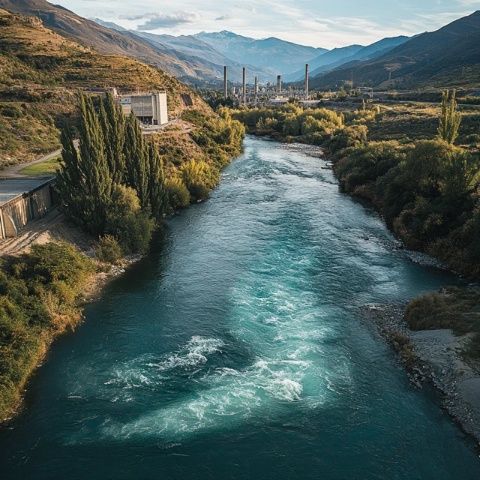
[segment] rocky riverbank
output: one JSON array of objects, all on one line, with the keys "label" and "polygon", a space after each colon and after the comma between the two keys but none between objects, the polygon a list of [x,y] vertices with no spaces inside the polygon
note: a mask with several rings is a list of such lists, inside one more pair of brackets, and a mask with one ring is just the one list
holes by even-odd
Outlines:
[{"label": "rocky riverbank", "polygon": [[479,367],[465,360],[463,353],[466,343],[470,340],[470,335],[456,336],[450,329],[413,331],[409,329],[404,317],[405,305],[366,305],[362,310],[362,314],[367,321],[374,325],[379,334],[394,348],[407,371],[411,381],[418,389],[427,383],[432,385],[442,394],[442,404],[445,409],[459,424],[465,432],[473,436],[480,445],[480,372]]}]

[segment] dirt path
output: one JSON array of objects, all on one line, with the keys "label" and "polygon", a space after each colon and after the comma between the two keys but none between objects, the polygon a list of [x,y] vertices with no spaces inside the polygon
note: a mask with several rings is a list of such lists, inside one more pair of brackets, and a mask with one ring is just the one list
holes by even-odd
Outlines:
[{"label": "dirt path", "polygon": [[83,251],[88,254],[93,254],[92,248],[93,240],[77,228],[68,224],[65,220],[65,216],[56,209],[54,209],[44,217],[31,222],[19,232],[17,237],[0,240],[0,256],[9,255],[18,255],[27,252],[33,244],[44,244],[53,241],[66,241],[73,244]]}]

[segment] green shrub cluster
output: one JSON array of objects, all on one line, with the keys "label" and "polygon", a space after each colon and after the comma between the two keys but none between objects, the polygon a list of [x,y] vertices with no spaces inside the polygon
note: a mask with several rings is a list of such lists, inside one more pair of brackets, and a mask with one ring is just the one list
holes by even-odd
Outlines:
[{"label": "green shrub cluster", "polygon": [[478,243],[480,228],[480,212],[477,200],[477,190],[480,179],[480,159],[477,155],[439,139],[420,141],[411,146],[403,146],[395,142],[372,142],[356,148],[345,150],[334,166],[344,191],[370,200],[377,206],[387,223],[409,248],[426,251],[440,258],[452,268],[473,277],[480,276],[480,250]]},{"label": "green shrub cluster", "polygon": [[324,108],[304,108],[294,103],[289,104],[276,108],[266,108],[242,109],[233,111],[233,117],[245,124],[249,132],[259,135],[267,135],[282,141],[294,141],[321,146],[333,153],[343,149],[362,145],[367,142],[368,129],[366,123],[375,119],[378,113],[378,109],[363,109],[353,112],[340,113]]},{"label": "green shrub cluster", "polygon": [[217,116],[208,115],[197,110],[188,110],[183,113],[182,118],[194,126],[190,135],[197,149],[193,149],[187,145],[181,146],[164,142],[160,148],[161,153],[165,163],[176,166],[170,177],[166,179],[165,185],[168,201],[168,208],[170,212],[186,207],[192,202],[198,202],[206,199],[211,191],[218,183],[221,171],[229,162],[231,158],[241,153],[245,129],[241,123],[232,119],[228,109],[220,108]]},{"label": "green shrub cluster", "polygon": [[8,417],[19,402],[22,389],[29,376],[40,360],[52,338],[58,333],[68,327],[73,326],[78,319],[77,299],[93,269],[92,262],[70,245],[49,243],[44,245],[34,245],[30,253],[19,257],[3,259],[0,270],[0,420]]},{"label": "green shrub cluster", "polygon": [[114,236],[110,235],[103,235],[99,240],[95,248],[95,255],[97,259],[101,262],[110,264],[114,264],[118,263],[121,258],[123,253],[119,243]]}]

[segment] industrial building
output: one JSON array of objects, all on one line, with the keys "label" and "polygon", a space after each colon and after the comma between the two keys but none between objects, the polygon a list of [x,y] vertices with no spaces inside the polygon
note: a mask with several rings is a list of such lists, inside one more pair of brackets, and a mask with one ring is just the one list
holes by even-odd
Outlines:
[{"label": "industrial building", "polygon": [[113,95],[120,105],[124,114],[129,116],[132,111],[140,122],[145,125],[154,125],[161,126],[169,122],[168,113],[167,93],[165,91],[149,93],[142,93],[120,94],[114,89]]},{"label": "industrial building", "polygon": [[53,207],[55,203],[55,196],[53,188],[54,179],[15,179],[0,180],[0,239],[12,238],[17,236],[19,231],[31,221],[45,216]]},{"label": "industrial building", "polygon": [[[231,97],[240,104],[247,105],[283,105],[293,99],[306,105],[315,105],[319,102],[310,100],[309,83],[310,69],[308,63],[305,67],[305,76],[303,86],[299,82],[290,84],[284,89],[282,75],[277,75],[275,84],[268,83],[265,85],[259,86],[258,77],[255,76],[253,86],[248,84],[247,77],[247,69],[243,66],[242,73],[242,83],[240,88],[232,86],[231,93]],[[228,69],[225,65],[224,72],[223,94],[226,101],[229,98],[228,77]]]}]

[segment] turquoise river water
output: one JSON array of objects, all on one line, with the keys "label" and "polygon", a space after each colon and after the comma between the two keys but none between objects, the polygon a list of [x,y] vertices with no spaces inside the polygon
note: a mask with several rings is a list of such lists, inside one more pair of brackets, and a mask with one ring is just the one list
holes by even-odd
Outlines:
[{"label": "turquoise river water", "polygon": [[440,408],[434,394],[414,389],[389,348],[373,333],[358,311],[364,304],[398,302],[455,281],[449,274],[411,262],[407,251],[400,250],[377,216],[340,192],[331,172],[321,168],[325,161],[272,142],[246,138],[245,153],[226,169],[221,185],[208,202],[191,208],[169,222],[165,235],[155,243],[152,254],[107,288],[101,299],[87,307],[85,324],[56,342],[46,362],[32,380],[23,413],[7,428],[0,430],[0,479],[15,479],[202,479],[441,480],[480,479],[480,462],[472,444]]}]

